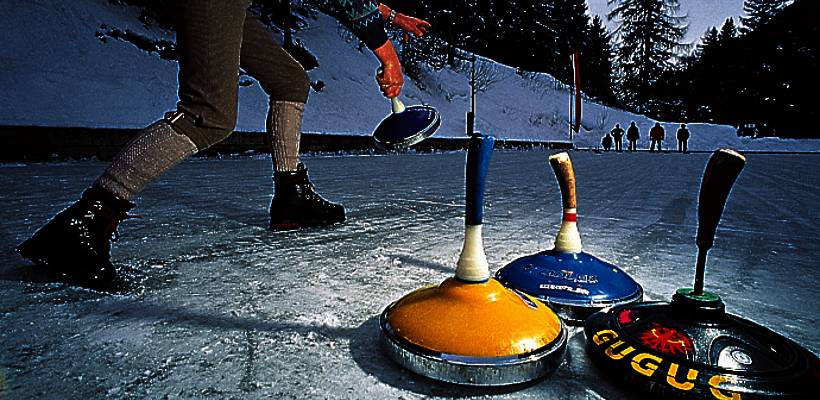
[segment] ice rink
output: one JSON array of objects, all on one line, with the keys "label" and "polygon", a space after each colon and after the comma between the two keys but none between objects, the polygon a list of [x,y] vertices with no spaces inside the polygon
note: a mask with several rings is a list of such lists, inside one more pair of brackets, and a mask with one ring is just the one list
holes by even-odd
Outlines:
[{"label": "ice rink", "polygon": [[[105,294],[57,283],[14,253],[12,248],[79,195],[103,169],[104,163],[89,161],[37,164],[0,164],[0,398],[187,398],[402,399],[493,395],[501,399],[618,399],[638,397],[604,376],[587,358],[583,333],[573,327],[565,361],[553,376],[526,386],[500,389],[474,389],[440,383],[406,372],[384,355],[379,346],[377,316],[390,302],[421,286],[438,283],[454,273],[463,235],[464,152],[442,154],[365,156],[310,156],[303,159],[321,195],[346,205],[348,222],[327,228],[281,233],[267,231],[271,161],[265,158],[193,159],[176,168],[143,191],[132,214],[141,217],[124,221],[112,257],[129,282],[121,294]],[[706,289],[720,294],[731,313],[742,315],[789,337],[817,354],[820,350],[817,328],[820,305],[820,155],[750,155],[729,199],[706,270]],[[648,154],[572,152],[577,179],[579,225],[586,251],[620,265],[643,285],[648,300],[669,300],[675,288],[693,285],[698,188],[709,154]],[[547,160],[548,150],[495,152],[488,177],[483,237],[492,272],[515,258],[551,247],[562,213],[559,189]]]}]

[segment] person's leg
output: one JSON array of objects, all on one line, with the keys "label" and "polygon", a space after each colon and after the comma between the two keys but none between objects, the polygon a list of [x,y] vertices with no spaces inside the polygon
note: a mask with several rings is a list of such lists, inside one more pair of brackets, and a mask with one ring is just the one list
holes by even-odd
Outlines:
[{"label": "person's leg", "polygon": [[270,210],[270,228],[276,230],[293,229],[310,226],[322,226],[344,221],[344,208],[340,205],[329,202],[317,194],[307,175],[307,171],[299,160],[299,150],[302,118],[310,87],[306,72],[298,62],[279,45],[258,18],[249,13],[245,20],[240,62],[243,69],[258,81],[269,97],[270,103],[266,125],[270,138],[274,177],[274,194]]},{"label": "person's leg", "polygon": [[245,11],[250,0],[221,1],[217,0],[184,1],[177,13],[180,18],[177,31],[177,48],[179,56],[179,101],[177,111],[137,133],[135,137],[125,145],[102,174],[76,203],[61,212],[17,248],[21,255],[39,264],[51,267],[68,279],[87,286],[106,286],[115,277],[115,270],[110,261],[110,240],[119,222],[126,218],[126,213],[133,205],[129,200],[151,181],[190,155],[223,139],[229,135],[235,125],[239,55]]},{"label": "person's leg", "polygon": [[263,89],[269,95],[270,104],[267,121],[267,130],[271,136],[271,148],[274,170],[278,172],[295,171],[299,162],[298,152],[301,130],[301,121],[309,89],[309,80],[303,67],[275,41],[272,34],[256,16],[248,13],[244,23],[243,45],[241,50],[240,65],[247,73],[258,81]]},{"label": "person's leg", "polygon": [[129,201],[147,184],[184,159],[197,152],[198,148],[189,137],[177,131],[170,120],[160,120],[136,134],[119,152],[97,180],[92,185],[100,187],[121,198]]},{"label": "person's leg", "polygon": [[225,139],[233,130],[236,124],[239,60],[244,18],[250,0],[191,0],[180,3],[178,12],[177,47],[179,58],[179,99],[176,113],[169,113],[166,119],[161,120],[142,131],[122,149],[95,184],[125,199],[129,200],[147,184],[187,157]]}]

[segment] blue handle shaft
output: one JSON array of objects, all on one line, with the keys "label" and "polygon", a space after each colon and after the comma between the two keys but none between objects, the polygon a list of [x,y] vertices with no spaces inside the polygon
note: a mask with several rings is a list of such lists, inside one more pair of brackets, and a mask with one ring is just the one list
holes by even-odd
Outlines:
[{"label": "blue handle shaft", "polygon": [[466,175],[466,208],[465,223],[468,225],[481,225],[483,220],[485,183],[488,169],[495,141],[495,138],[490,136],[473,136],[470,140],[467,154]]}]

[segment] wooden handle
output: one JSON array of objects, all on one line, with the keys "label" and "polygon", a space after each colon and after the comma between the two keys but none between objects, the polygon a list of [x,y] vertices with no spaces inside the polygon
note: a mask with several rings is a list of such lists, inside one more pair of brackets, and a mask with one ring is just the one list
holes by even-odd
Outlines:
[{"label": "wooden handle", "polygon": [[698,213],[699,221],[697,236],[697,244],[699,248],[708,249],[712,247],[717,226],[720,220],[727,198],[734,183],[745,165],[745,157],[737,151],[730,149],[719,149],[712,155],[707,164],[701,184],[698,205]]},{"label": "wooden handle", "polygon": [[698,227],[696,241],[698,252],[693,294],[698,295],[703,294],[706,258],[708,250],[713,246],[716,229],[721,217],[729,194],[734,183],[745,165],[745,157],[737,151],[730,149],[719,149],[712,155],[707,164],[701,184],[698,205]]},{"label": "wooden handle", "polygon": [[576,208],[576,197],[575,176],[572,164],[568,152],[560,152],[549,157],[549,162],[552,167],[559,184],[562,196],[562,201],[564,209],[571,208]]}]

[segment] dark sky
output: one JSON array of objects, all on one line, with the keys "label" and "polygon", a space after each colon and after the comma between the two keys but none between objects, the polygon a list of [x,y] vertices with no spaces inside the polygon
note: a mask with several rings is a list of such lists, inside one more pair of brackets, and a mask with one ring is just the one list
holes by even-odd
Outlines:
[{"label": "dark sky", "polygon": [[[743,0],[678,0],[681,6],[680,14],[688,14],[688,18],[689,30],[685,40],[688,42],[698,41],[705,31],[715,25],[719,30],[727,17],[734,17],[736,25],[740,22],[738,16],[743,15]],[[606,21],[605,15],[610,8],[607,4],[607,0],[587,0],[589,11],[591,15],[598,14]],[[608,22],[609,26],[611,30],[615,28],[613,22]]]}]

